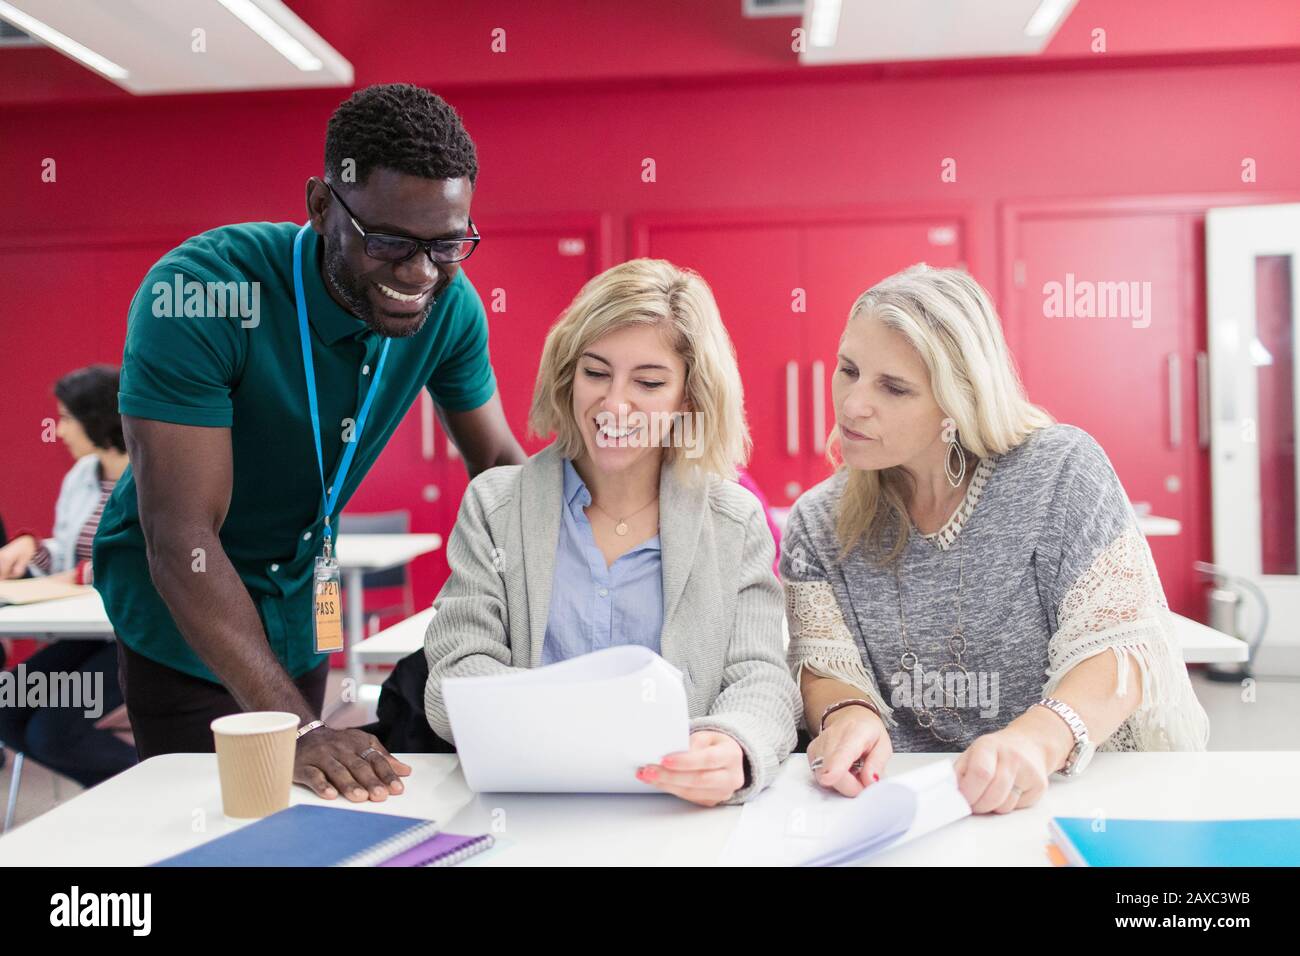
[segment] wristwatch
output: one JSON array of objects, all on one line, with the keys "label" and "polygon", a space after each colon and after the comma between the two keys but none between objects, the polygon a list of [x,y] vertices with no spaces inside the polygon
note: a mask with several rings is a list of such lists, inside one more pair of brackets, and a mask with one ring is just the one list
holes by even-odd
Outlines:
[{"label": "wristwatch", "polygon": [[1092,758],[1095,748],[1088,735],[1086,725],[1074,710],[1063,702],[1054,698],[1044,698],[1035,705],[1044,707],[1055,713],[1066,723],[1074,738],[1074,745],[1067,757],[1064,766],[1055,771],[1063,776],[1072,777],[1082,774]]}]

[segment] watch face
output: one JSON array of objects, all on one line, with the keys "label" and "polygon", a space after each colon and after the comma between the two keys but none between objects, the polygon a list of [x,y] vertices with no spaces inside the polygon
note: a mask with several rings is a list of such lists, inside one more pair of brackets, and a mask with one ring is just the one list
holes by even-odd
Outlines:
[{"label": "watch face", "polygon": [[1077,750],[1077,755],[1070,769],[1070,776],[1080,775],[1087,767],[1091,760],[1095,752],[1095,748],[1091,743],[1087,743]]}]

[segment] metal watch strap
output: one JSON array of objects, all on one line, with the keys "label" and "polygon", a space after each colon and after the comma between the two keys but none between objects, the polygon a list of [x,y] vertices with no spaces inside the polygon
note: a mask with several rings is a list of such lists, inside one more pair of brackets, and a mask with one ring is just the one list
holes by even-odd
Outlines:
[{"label": "metal watch strap", "polygon": [[881,717],[880,711],[870,701],[860,698],[851,698],[834,702],[824,710],[819,723],[819,733],[824,731],[826,721],[832,714],[849,706],[862,705],[877,715],[877,717]]},{"label": "metal watch strap", "polygon": [[1074,774],[1076,764],[1080,756],[1090,743],[1086,725],[1074,710],[1067,704],[1055,698],[1043,698],[1036,704],[1050,710],[1064,721],[1074,737],[1074,746],[1066,759],[1065,764],[1058,772],[1065,776]]},{"label": "metal watch strap", "polygon": [[308,733],[320,727],[325,726],[324,721],[317,719],[319,720],[314,720],[298,729],[297,734],[297,739],[301,738]]}]

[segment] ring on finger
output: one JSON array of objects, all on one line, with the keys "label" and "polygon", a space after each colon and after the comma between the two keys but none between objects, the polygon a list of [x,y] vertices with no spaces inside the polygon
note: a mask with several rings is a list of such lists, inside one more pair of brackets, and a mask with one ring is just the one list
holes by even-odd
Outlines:
[{"label": "ring on finger", "polygon": [[823,757],[819,756],[813,759],[810,764],[810,770],[815,773],[822,769],[825,762]]},{"label": "ring on finger", "polygon": [[369,759],[371,756],[380,753],[375,747],[369,747],[359,755],[363,759]]}]

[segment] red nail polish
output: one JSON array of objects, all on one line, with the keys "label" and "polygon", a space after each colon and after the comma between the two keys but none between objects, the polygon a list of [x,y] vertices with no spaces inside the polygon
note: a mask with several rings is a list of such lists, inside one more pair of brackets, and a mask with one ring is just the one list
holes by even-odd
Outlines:
[{"label": "red nail polish", "polygon": [[872,778],[873,782],[878,782],[880,778],[878,773],[873,773]]}]

